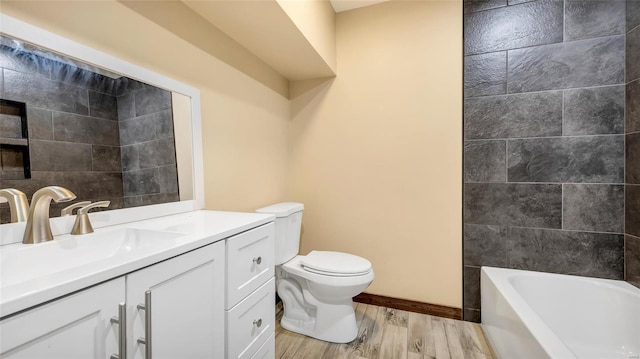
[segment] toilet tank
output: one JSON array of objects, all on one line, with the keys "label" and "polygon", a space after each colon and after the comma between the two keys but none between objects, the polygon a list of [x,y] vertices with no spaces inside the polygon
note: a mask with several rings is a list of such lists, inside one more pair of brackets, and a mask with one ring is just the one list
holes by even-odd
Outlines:
[{"label": "toilet tank", "polygon": [[294,257],[299,253],[300,237],[302,212],[304,208],[303,203],[288,202],[284,202],[257,209],[257,213],[272,214],[276,216],[275,225],[275,265],[279,265],[285,263]]}]

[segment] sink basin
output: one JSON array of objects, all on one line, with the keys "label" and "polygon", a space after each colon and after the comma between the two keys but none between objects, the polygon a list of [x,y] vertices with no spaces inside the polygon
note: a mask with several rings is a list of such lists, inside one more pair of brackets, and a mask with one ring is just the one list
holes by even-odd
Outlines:
[{"label": "sink basin", "polygon": [[148,254],[168,247],[174,244],[176,239],[186,235],[182,233],[132,228],[124,228],[110,231],[100,231],[89,234],[77,236],[67,235],[55,237],[54,241],[32,245],[23,243],[0,246],[0,283],[2,287],[6,287],[56,273],[116,257],[127,256],[138,254]]}]

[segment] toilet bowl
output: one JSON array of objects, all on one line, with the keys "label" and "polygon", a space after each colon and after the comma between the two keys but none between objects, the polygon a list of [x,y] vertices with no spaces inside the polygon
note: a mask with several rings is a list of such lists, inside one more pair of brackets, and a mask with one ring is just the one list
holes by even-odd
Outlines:
[{"label": "toilet bowl", "polygon": [[368,287],[375,277],[370,261],[348,253],[325,251],[313,251],[306,255],[298,255],[301,220],[303,205],[299,203],[281,203],[256,210],[261,213],[270,213],[276,215],[276,270],[277,292],[283,302],[284,310],[280,325],[285,329],[329,342],[340,343],[350,342],[356,338],[358,333],[352,299]]}]

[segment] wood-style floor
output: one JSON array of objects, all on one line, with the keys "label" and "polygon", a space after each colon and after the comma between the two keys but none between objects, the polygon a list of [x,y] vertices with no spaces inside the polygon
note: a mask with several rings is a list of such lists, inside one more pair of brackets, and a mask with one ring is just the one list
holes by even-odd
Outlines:
[{"label": "wood-style floor", "polygon": [[483,359],[493,359],[491,351],[478,324],[426,315],[360,303],[354,303],[359,331],[358,336],[353,342],[345,344],[328,343],[288,331],[278,326],[283,311],[278,309],[276,331],[276,358],[343,359],[347,358],[360,359],[456,359],[460,358]]}]

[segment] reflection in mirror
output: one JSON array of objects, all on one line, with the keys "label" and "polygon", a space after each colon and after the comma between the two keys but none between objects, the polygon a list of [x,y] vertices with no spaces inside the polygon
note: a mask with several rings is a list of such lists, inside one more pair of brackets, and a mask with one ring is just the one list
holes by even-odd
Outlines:
[{"label": "reflection in mirror", "polygon": [[[14,188],[25,192],[29,198],[37,190],[45,186],[56,185],[67,188],[77,195],[77,201],[111,201],[110,209],[115,209],[170,202],[193,198],[192,194],[179,191],[191,191],[191,178],[178,185],[178,170],[190,177],[191,163],[177,167],[175,137],[179,135],[179,125],[174,136],[174,106],[178,108],[181,117],[189,124],[189,98],[107,71],[103,70],[19,41],[2,36],[0,40],[0,163],[0,188]],[[9,206],[4,202],[0,207],[0,223],[8,223],[10,219]],[[59,216],[61,208],[70,204],[51,205],[51,217]],[[186,138],[191,135],[186,128]],[[184,157],[190,159],[188,152]]]}]

